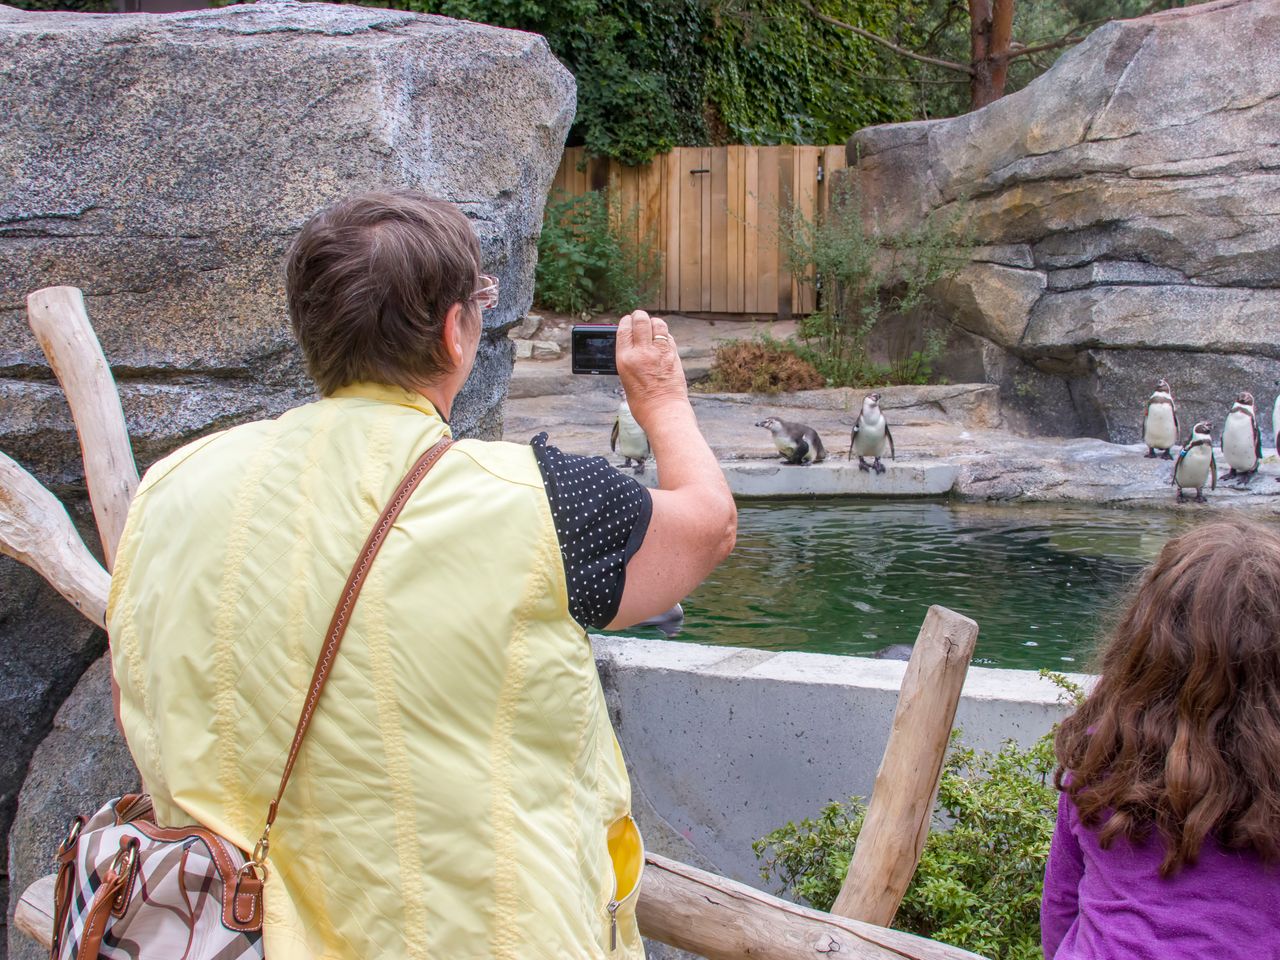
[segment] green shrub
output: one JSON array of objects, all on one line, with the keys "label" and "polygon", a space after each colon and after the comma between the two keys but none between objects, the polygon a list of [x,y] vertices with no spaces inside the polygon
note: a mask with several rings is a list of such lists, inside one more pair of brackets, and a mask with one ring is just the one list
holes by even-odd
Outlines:
[{"label": "green shrub", "polygon": [[[1039,913],[1045,867],[1056,816],[1057,793],[1051,782],[1055,763],[1052,730],[1026,749],[1009,740],[997,752],[977,751],[961,745],[956,731],[943,769],[934,812],[934,827],[926,842],[920,863],[894,920],[894,927],[974,951],[993,960],[1041,960]],[[828,805],[816,818],[789,823],[752,844],[763,863],[761,874],[818,909],[829,911],[844,881],[866,810],[861,797]],[[1065,690],[1068,698],[1079,703],[1081,690],[1061,675],[1041,672]]]},{"label": "green shrub", "polygon": [[639,245],[633,241],[638,210],[622,217],[601,190],[579,196],[549,200],[538,244],[538,261],[535,277],[535,300],[547,309],[574,314],[596,311],[626,312],[641,305],[659,276],[660,259],[648,238]]},{"label": "green shrub", "polygon": [[792,345],[769,337],[762,337],[757,339],[730,342],[717,347],[711,368],[709,385],[712,390],[724,392],[745,392],[773,394],[786,391],[817,389],[826,386],[824,378],[810,363],[798,357]]},{"label": "green shrub", "polygon": [[946,346],[941,331],[925,332],[919,349],[892,343],[888,365],[873,361],[868,350],[872,334],[883,319],[906,317],[929,302],[932,285],[952,275],[969,260],[964,250],[969,239],[960,228],[964,212],[961,204],[946,212],[932,211],[918,226],[896,233],[879,231],[864,218],[860,193],[849,181],[840,181],[825,217],[810,219],[795,204],[789,217],[782,220],[780,241],[794,274],[817,286],[818,310],[800,321],[801,355],[812,362],[833,386],[870,386],[891,383],[926,383],[932,377],[932,367]]}]

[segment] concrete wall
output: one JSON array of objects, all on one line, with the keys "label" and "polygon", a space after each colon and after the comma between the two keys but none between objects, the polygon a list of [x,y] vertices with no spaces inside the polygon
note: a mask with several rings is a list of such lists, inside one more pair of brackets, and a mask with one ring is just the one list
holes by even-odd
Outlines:
[{"label": "concrete wall", "polygon": [[[663,641],[594,637],[596,656],[613,720],[632,773],[633,804],[649,849],[757,886],[763,886],[751,842],[788,821],[815,815],[826,802],[854,795],[869,796],[889,732],[905,662],[700,645]],[[1028,671],[970,668],[957,718],[967,744],[993,749],[1009,738],[1029,744],[1065,713],[1055,686]]]}]

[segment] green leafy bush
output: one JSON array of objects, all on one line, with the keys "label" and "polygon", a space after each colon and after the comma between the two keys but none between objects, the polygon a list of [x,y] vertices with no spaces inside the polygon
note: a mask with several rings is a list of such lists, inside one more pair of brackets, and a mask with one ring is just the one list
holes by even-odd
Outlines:
[{"label": "green leafy bush", "polygon": [[660,259],[649,239],[637,244],[629,238],[635,235],[637,210],[623,217],[602,191],[593,191],[577,197],[551,199],[548,204],[538,245],[538,261],[535,277],[535,300],[547,309],[574,314],[602,310],[624,312],[640,306],[659,276]]},{"label": "green leafy bush", "polygon": [[885,318],[907,316],[928,302],[932,285],[950,276],[969,260],[964,249],[970,240],[960,228],[964,210],[959,204],[947,212],[932,211],[918,226],[897,233],[879,231],[864,218],[860,194],[848,181],[839,183],[825,217],[810,219],[796,205],[781,227],[781,243],[794,273],[818,287],[818,311],[800,320],[801,356],[811,361],[833,386],[870,386],[891,383],[927,383],[932,376],[932,366],[944,351],[945,339],[939,330],[924,332],[919,349],[892,343],[888,365],[872,359],[869,348],[873,332]]},{"label": "green leafy bush", "polygon": [[[1041,960],[1039,910],[1045,868],[1056,815],[1057,793],[1051,782],[1055,763],[1052,730],[1025,750],[1009,740],[996,752],[976,751],[960,744],[957,730],[943,770],[934,813],[934,827],[926,842],[920,864],[894,920],[894,927],[974,951],[993,960]],[[863,799],[855,797],[844,803],[831,803],[815,818],[790,823],[754,843],[764,879],[779,881],[785,890],[823,911],[831,907],[845,878],[866,810]],[[1043,672],[1078,703],[1083,692],[1062,675]]]},{"label": "green leafy bush", "polygon": [[[907,65],[875,43],[818,21],[801,0],[360,0],[365,5],[433,13],[543,34],[556,57],[574,74],[578,85],[577,114],[569,136],[570,145],[584,145],[588,153],[638,165],[673,147],[735,143],[840,143],[862,126],[914,118],[916,95]],[[901,40],[918,33],[912,25],[916,13],[942,0],[836,0],[825,4],[832,12]]]}]

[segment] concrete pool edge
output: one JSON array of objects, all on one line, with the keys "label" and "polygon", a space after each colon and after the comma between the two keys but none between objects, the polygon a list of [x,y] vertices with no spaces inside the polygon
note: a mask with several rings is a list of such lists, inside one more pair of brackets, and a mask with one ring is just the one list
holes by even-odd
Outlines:
[{"label": "concrete pool edge", "polygon": [[[889,732],[905,662],[821,654],[771,651],[596,635],[591,638],[610,712],[632,775],[633,806],[650,849],[763,888],[751,842],[786,822],[816,815],[827,802],[870,793]],[[966,744],[992,750],[1009,738],[1025,745],[1034,741],[1067,712],[1056,686],[1028,670],[970,667],[956,718]],[[1085,674],[1067,674],[1079,683],[1091,681]]]},{"label": "concrete pool edge", "polygon": [[[1208,504],[1178,503],[1164,461],[1144,461],[1133,449],[1095,441],[1063,441],[1048,458],[1041,449],[1028,449],[1024,454],[983,457],[966,456],[885,460],[883,474],[859,470],[857,463],[831,457],[823,463],[789,465],[777,458],[720,460],[719,465],[732,494],[742,502],[813,498],[870,499],[910,499],[941,498],[971,503],[1084,505],[1124,509],[1180,510],[1202,512],[1225,509],[1280,513],[1280,460],[1268,450],[1258,474],[1248,487],[1220,482],[1216,490],[1207,490]],[[651,467],[635,478],[650,488],[659,487],[656,471]],[[1044,443],[1027,441],[1029,448]]]},{"label": "concrete pool edge", "polygon": [[814,496],[868,497],[937,497],[952,494],[960,472],[958,467],[944,462],[886,463],[883,475],[861,470],[853,463],[822,463],[796,467],[776,461],[727,461],[720,465],[733,496],[746,499],[765,499]]}]

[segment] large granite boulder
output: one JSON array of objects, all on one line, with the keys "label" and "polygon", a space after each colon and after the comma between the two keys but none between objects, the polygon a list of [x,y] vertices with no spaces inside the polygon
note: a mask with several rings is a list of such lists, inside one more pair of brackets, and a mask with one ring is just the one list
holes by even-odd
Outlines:
[{"label": "large granite boulder", "polygon": [[[55,852],[75,815],[92,813],[110,799],[138,789],[139,776],[112,716],[109,659],[103,655],[88,669],[57,712],[53,726],[31,760],[31,771],[22,787],[17,812],[10,835],[8,875],[14,896],[10,901],[8,914],[11,919],[17,895],[35,880],[53,871]],[[39,960],[48,954],[11,926],[8,939],[8,960]]]},{"label": "large granite boulder", "polygon": [[[452,200],[471,218],[482,245],[486,270],[502,280],[502,303],[488,314],[476,368],[454,410],[459,434],[498,438],[513,352],[506,333],[529,309],[543,204],[576,106],[574,81],[539,36],[437,17],[325,3],[271,2],[171,15],[101,15],[25,12],[0,5],[0,276],[0,447],[67,500],[78,520],[86,519],[79,451],[66,404],[25,321],[25,296],[41,286],[78,285],[117,379],[140,468],[199,433],[279,413],[314,396],[289,332],[283,299],[282,255],[307,216],[344,194],[377,186],[413,186]],[[28,761],[81,672],[102,649],[103,640],[35,576],[0,557],[0,685],[7,750],[0,768],[0,837],[5,836]]]},{"label": "large granite boulder", "polygon": [[1139,413],[1158,376],[1170,379],[1183,409],[1182,422],[1223,418],[1239,389],[1250,389],[1268,411],[1280,383],[1280,44],[1280,0],[1224,0],[1102,26],[1028,87],[976,112],[952,119],[867,128],[850,139],[848,157],[867,212],[882,229],[894,230],[918,223],[930,211],[960,211],[980,246],[971,265],[937,288],[952,341],[942,372],[1000,383],[1009,409],[1022,414],[1027,426],[1062,433],[1083,432],[1127,443],[1138,439]]}]

